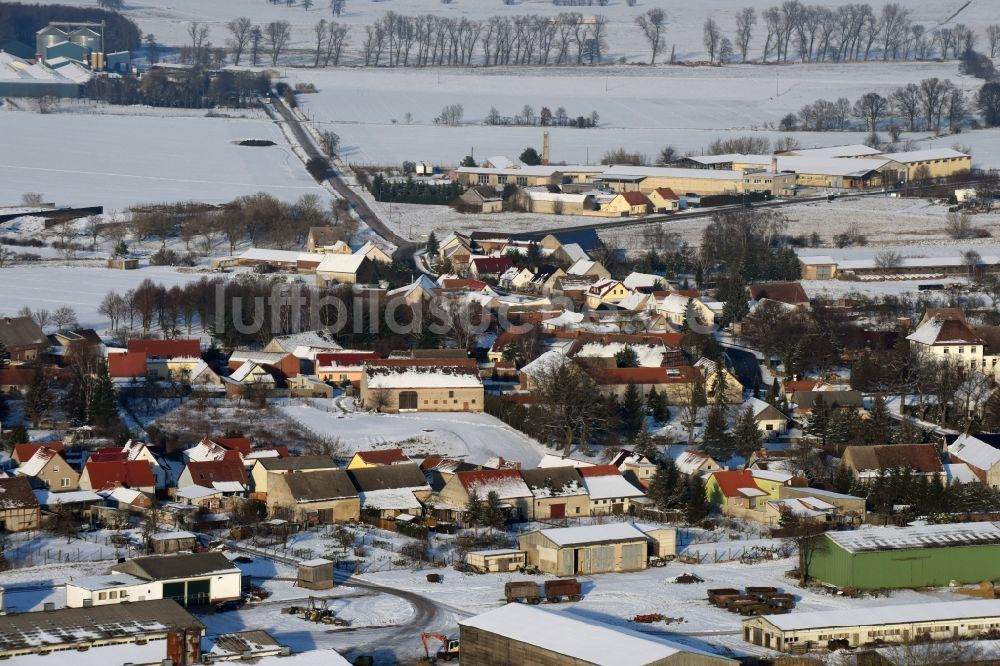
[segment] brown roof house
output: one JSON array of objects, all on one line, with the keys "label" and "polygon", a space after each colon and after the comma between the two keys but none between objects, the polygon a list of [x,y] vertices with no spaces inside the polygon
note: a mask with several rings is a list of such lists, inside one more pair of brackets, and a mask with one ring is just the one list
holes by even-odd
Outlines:
[{"label": "brown roof house", "polygon": [[380,518],[391,520],[402,514],[417,516],[423,514],[423,503],[430,498],[432,491],[419,467],[414,463],[352,469],[347,473],[358,491],[362,510],[367,515],[376,515]]},{"label": "brown roof house", "polygon": [[367,451],[360,451],[355,453],[345,467],[349,470],[371,467],[408,464],[413,462],[404,452],[402,448],[392,448]]},{"label": "brown roof house", "polygon": [[15,364],[34,361],[38,359],[39,355],[50,347],[50,342],[42,330],[31,317],[0,317],[0,341],[6,347],[10,362]]},{"label": "brown roof house", "polygon": [[12,477],[10,478],[0,478],[0,496],[3,500],[0,504],[0,531],[6,531],[13,532],[38,529],[40,520],[40,506],[27,478],[23,477]]},{"label": "brown roof house", "polygon": [[459,472],[447,482],[438,495],[439,503],[456,515],[464,512],[474,494],[484,501],[491,492],[495,492],[501,502],[503,508],[512,518],[525,520],[531,516],[534,495],[522,477],[519,469],[486,469],[478,471]]},{"label": "brown roof house", "polygon": [[770,283],[759,283],[748,285],[748,296],[756,302],[765,299],[799,307],[808,307],[810,303],[808,296],[799,282],[774,282]]},{"label": "brown roof house", "polygon": [[476,361],[472,359],[394,359],[365,363],[361,379],[360,395],[363,406],[380,412],[430,411],[435,412],[479,412],[483,410],[484,392]]},{"label": "brown roof house", "polygon": [[280,518],[285,517],[312,524],[327,524],[358,521],[360,517],[360,497],[347,472],[342,469],[313,471],[306,473],[292,471],[286,474],[270,475],[268,482],[267,507],[269,515]]},{"label": "brown roof house", "polygon": [[77,490],[79,482],[79,474],[69,466],[57,450],[41,446],[30,459],[16,469],[16,473],[27,478],[34,488],[50,489],[54,491],[66,491]]},{"label": "brown roof house", "polygon": [[903,467],[914,474],[940,478],[944,483],[947,479],[937,447],[932,444],[892,444],[890,445],[860,446],[846,446],[841,458],[841,465],[847,468],[855,479],[869,479],[877,477],[880,473]]},{"label": "brown roof house", "polygon": [[459,196],[454,205],[460,212],[493,213],[502,212],[503,208],[503,200],[498,194],[496,190],[488,186],[472,186]]}]

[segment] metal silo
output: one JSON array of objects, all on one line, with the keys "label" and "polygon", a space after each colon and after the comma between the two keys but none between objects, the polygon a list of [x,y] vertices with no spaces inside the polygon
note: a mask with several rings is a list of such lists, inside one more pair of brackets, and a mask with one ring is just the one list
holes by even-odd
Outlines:
[{"label": "metal silo", "polygon": [[68,36],[66,32],[56,27],[50,25],[41,29],[36,32],[36,53],[44,58],[48,48],[56,44],[64,41],[68,41]]},{"label": "metal silo", "polygon": [[99,33],[89,28],[82,27],[72,31],[69,35],[69,41],[78,44],[87,48],[92,52],[102,52],[101,37]]}]

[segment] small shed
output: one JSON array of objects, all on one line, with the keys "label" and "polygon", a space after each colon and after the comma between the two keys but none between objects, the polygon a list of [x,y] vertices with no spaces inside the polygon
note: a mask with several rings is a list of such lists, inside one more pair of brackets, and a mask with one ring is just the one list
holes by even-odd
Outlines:
[{"label": "small shed", "polygon": [[521,550],[503,549],[499,550],[484,550],[468,552],[465,557],[465,562],[468,568],[478,572],[486,573],[515,571],[526,565],[526,552]]},{"label": "small shed", "polygon": [[676,532],[675,528],[656,525],[635,524],[650,540],[649,549],[649,555],[663,558],[672,558],[676,556]]},{"label": "small shed", "polygon": [[305,588],[314,590],[329,589],[335,586],[333,572],[334,566],[334,562],[323,558],[317,558],[299,563],[297,585]]},{"label": "small shed", "polygon": [[191,552],[197,543],[197,538],[195,534],[187,531],[171,531],[173,532],[159,533],[151,536],[152,554],[170,554],[182,552]]},{"label": "small shed", "polygon": [[638,571],[646,568],[648,560],[647,556],[650,537],[634,526],[627,523],[608,524],[538,530],[521,535],[519,545],[527,554],[528,562],[545,572],[561,576],[615,572]]}]

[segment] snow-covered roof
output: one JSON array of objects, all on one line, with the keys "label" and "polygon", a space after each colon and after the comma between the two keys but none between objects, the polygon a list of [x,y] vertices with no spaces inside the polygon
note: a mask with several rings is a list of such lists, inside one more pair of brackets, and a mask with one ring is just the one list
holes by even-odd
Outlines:
[{"label": "snow-covered roof", "polygon": [[701,471],[702,466],[711,460],[707,453],[694,450],[685,450],[675,459],[675,463],[679,471],[684,474],[689,476]]},{"label": "snow-covered roof", "polygon": [[[248,360],[244,362],[235,370],[229,375],[228,379],[234,382],[243,382],[250,378],[260,366],[256,363]],[[265,371],[261,374],[257,374],[253,380],[256,383],[274,383],[273,377]]]},{"label": "snow-covered roof", "polygon": [[211,496],[218,495],[221,491],[213,488],[209,488],[197,485],[190,485],[182,488],[178,488],[176,492],[176,497],[187,499],[198,499]]},{"label": "snow-covered roof", "polygon": [[752,469],[751,472],[754,478],[781,483],[786,483],[795,477],[794,475],[778,471],[768,470]]},{"label": "snow-covered roof", "polygon": [[962,463],[945,463],[944,466],[949,485],[956,483],[974,483],[979,480],[969,465]]},{"label": "snow-covered roof", "polygon": [[580,276],[586,275],[589,270],[594,267],[597,262],[589,259],[580,258],[566,270],[567,275]]},{"label": "snow-covered roof", "polygon": [[948,453],[962,461],[979,469],[985,471],[989,470],[1000,461],[1000,451],[971,434],[963,433],[948,447]]},{"label": "snow-covered roof", "polygon": [[581,323],[585,318],[583,313],[579,313],[566,310],[562,312],[557,316],[549,319],[543,320],[542,325],[549,328],[570,327]]},{"label": "snow-covered roof", "polygon": [[803,498],[792,498],[768,501],[768,505],[773,507],[779,511],[789,511],[793,516],[804,517],[816,517],[824,515],[836,507],[816,498],[805,497]]},{"label": "snow-covered roof", "polygon": [[737,492],[745,497],[760,497],[768,494],[762,490],[758,488],[744,487],[737,488]]},{"label": "snow-covered roof", "polygon": [[601,178],[610,179],[620,176],[631,176],[712,180],[727,180],[738,181],[742,180],[743,173],[739,171],[708,169],[691,169],[664,167],[648,167],[625,165],[616,165],[609,167],[601,173]]},{"label": "snow-covered roof", "polygon": [[902,163],[907,163],[946,159],[950,159],[968,157],[965,153],[960,152],[950,148],[943,148],[941,149],[929,149],[891,153],[885,153],[880,156]]},{"label": "snow-covered roof", "polygon": [[20,465],[16,470],[17,473],[26,476],[36,476],[43,470],[50,460],[59,453],[46,447],[40,447],[32,456],[29,460]]},{"label": "snow-covered roof", "polygon": [[157,541],[167,541],[181,539],[192,539],[196,537],[194,533],[187,531],[171,531],[169,532],[164,532],[153,534],[150,538]]},{"label": "snow-covered roof", "polygon": [[111,574],[76,577],[66,581],[66,585],[77,587],[85,590],[92,591],[102,590],[130,586],[143,585],[148,582],[129,574],[123,573]]},{"label": "snow-covered roof", "polygon": [[890,161],[886,158],[845,159],[833,157],[807,156],[778,156],[778,171],[851,177],[852,176],[859,177],[882,168]]},{"label": "snow-covered roof", "polygon": [[244,492],[246,489],[242,483],[237,481],[215,481],[211,484],[215,490],[225,493],[229,492],[236,493]]},{"label": "snow-covered roof", "polygon": [[499,155],[497,156],[492,156],[484,160],[483,164],[489,164],[491,168],[506,169],[516,168],[518,164],[506,156]]},{"label": "snow-covered roof", "polygon": [[428,486],[421,487],[380,489],[359,493],[362,508],[391,510],[420,509],[422,505],[415,497],[414,492],[430,490]]},{"label": "snow-covered roof", "polygon": [[293,250],[283,250],[259,248],[249,248],[238,257],[239,260],[285,263],[296,263],[299,261],[307,261],[318,262],[326,255],[315,253],[305,253]]},{"label": "snow-covered roof", "polygon": [[840,610],[829,611],[795,612],[783,615],[767,616],[767,622],[784,631],[796,631],[834,627],[855,627],[966,619],[988,618],[1000,616],[1000,600],[981,600],[971,600],[915,603],[884,606],[860,606],[856,605]]},{"label": "snow-covered roof", "polygon": [[645,494],[619,474],[609,474],[596,476],[584,476],[583,481],[591,500],[641,497]]},{"label": "snow-covered roof", "polygon": [[485,499],[490,492],[495,492],[500,499],[513,499],[533,496],[531,491],[520,475],[516,470],[505,469],[501,470],[490,470],[459,472],[459,478],[469,494],[476,493],[481,499]]},{"label": "snow-covered roof", "polygon": [[[522,604],[508,604],[477,616],[460,621],[460,626],[467,626],[529,644],[589,664],[600,666],[638,666],[660,662],[676,655],[685,653],[706,655],[707,653],[657,637],[648,636],[631,630],[614,627],[568,612],[558,612]],[[711,655],[723,663],[724,658]]]},{"label": "snow-covered roof", "polygon": [[403,368],[386,368],[366,366],[367,385],[368,389],[448,388],[482,388],[482,380],[476,372],[467,372],[460,368],[445,366],[411,366]]},{"label": "snow-covered roof", "polygon": [[527,377],[533,377],[537,378],[555,370],[569,362],[565,355],[559,351],[551,350],[543,353],[535,359],[521,368],[520,372],[524,373]]},{"label": "snow-covered roof", "polygon": [[541,534],[561,547],[594,543],[621,541],[647,540],[647,536],[643,531],[628,523],[610,523],[598,525],[590,525],[561,528],[544,529],[540,530]]},{"label": "snow-covered roof", "polygon": [[594,463],[551,454],[545,454],[537,466],[538,468],[555,467],[589,467],[594,466]]},{"label": "snow-covered roof", "polygon": [[828,255],[815,255],[813,256],[799,256],[798,259],[804,265],[835,265],[839,262]]},{"label": "snow-covered roof", "polygon": [[316,269],[317,272],[322,273],[326,272],[333,273],[344,273],[355,274],[367,256],[361,252],[353,254],[328,254],[320,255],[322,259]]},{"label": "snow-covered roof", "polygon": [[463,167],[456,169],[457,173],[478,175],[479,174],[519,176],[528,176],[549,177],[557,173],[562,173],[561,167],[555,166],[543,166],[517,166],[505,168]]},{"label": "snow-covered roof", "polygon": [[101,502],[103,497],[92,491],[86,490],[82,490],[62,492],[54,492],[47,490],[35,490],[34,493],[40,505],[50,506],[54,505],[93,502]]},{"label": "snow-covered roof", "polygon": [[772,158],[772,155],[758,154],[750,154],[730,153],[732,154],[709,155],[691,156],[686,158],[698,163],[708,165],[730,163],[769,164]]},{"label": "snow-covered roof", "polygon": [[880,154],[878,149],[862,144],[851,144],[836,146],[819,148],[801,149],[794,151],[794,155],[805,156],[828,157],[835,157],[839,158],[850,157],[872,156]]},{"label": "snow-covered roof", "polygon": [[640,367],[660,367],[667,349],[662,344],[629,344],[621,342],[610,342],[606,344],[599,342],[589,342],[582,345],[575,355],[582,358],[613,358],[618,354],[629,348],[635,352]]},{"label": "snow-covered roof", "polygon": [[131,504],[140,497],[144,496],[144,494],[136,490],[119,486],[112,489],[101,491],[99,494],[107,499],[112,499],[121,503]]},{"label": "snow-covered roof", "polygon": [[662,284],[666,283],[666,279],[659,275],[637,272],[633,272],[624,278],[622,284],[628,289],[633,290],[640,288],[653,288],[658,282]]},{"label": "snow-covered roof", "polygon": [[559,192],[555,193],[547,191],[528,191],[527,194],[530,200],[535,201],[544,201],[582,204],[588,195],[583,194]]},{"label": "snow-covered roof", "polygon": [[979,344],[983,343],[967,324],[960,320],[935,317],[928,320],[905,339],[927,346],[938,344]]},{"label": "snow-covered roof", "polygon": [[1000,524],[989,522],[974,522],[934,525],[922,525],[899,528],[889,527],[866,529],[847,532],[828,532],[827,536],[840,547],[852,553],[886,550],[896,550],[1000,543]]},{"label": "snow-covered roof", "polygon": [[694,299],[691,297],[676,293],[670,293],[661,300],[657,302],[657,309],[666,312],[673,314],[682,314],[686,311],[689,301],[693,301],[697,302],[698,299]]}]

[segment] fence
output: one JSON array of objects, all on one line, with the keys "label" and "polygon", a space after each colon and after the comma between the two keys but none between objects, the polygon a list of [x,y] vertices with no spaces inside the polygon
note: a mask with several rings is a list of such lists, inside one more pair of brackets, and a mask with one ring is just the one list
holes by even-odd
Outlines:
[{"label": "fence", "polygon": [[[82,532],[69,543],[59,543],[57,538],[42,532],[29,531],[8,536],[5,543],[3,553],[8,570],[59,563],[112,561],[121,557],[134,555],[130,546],[116,546],[112,544],[110,536],[92,536]],[[89,545],[84,546],[81,541]]]}]

